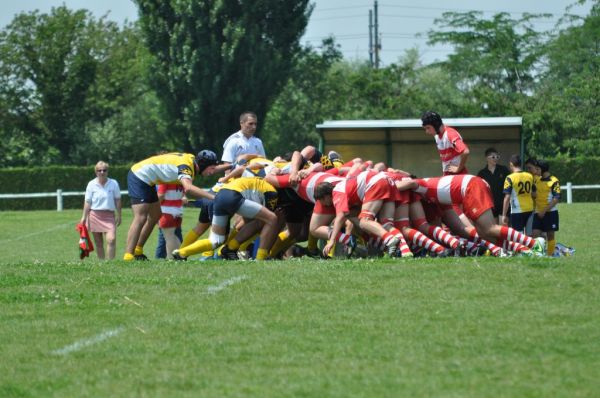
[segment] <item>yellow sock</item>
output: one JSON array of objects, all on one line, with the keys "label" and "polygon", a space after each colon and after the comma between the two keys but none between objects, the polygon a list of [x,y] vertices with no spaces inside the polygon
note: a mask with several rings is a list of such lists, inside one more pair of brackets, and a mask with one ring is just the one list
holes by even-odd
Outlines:
[{"label": "yellow sock", "polygon": [[268,252],[267,249],[263,249],[259,248],[257,251],[256,258],[256,260],[266,260],[268,256]]},{"label": "yellow sock", "polygon": [[232,229],[230,232],[228,237],[227,240],[231,240],[235,238],[238,232],[236,229]]},{"label": "yellow sock", "polygon": [[555,250],[556,244],[556,240],[554,239],[552,240],[548,240],[547,243],[547,253],[546,251],[547,256],[553,256]]},{"label": "yellow sock", "polygon": [[307,245],[307,249],[314,252],[317,248],[318,239],[314,236],[310,234],[309,235]]},{"label": "yellow sock", "polygon": [[203,240],[198,240],[190,245],[183,248],[179,249],[180,256],[186,257],[213,249],[212,242],[208,239],[201,239]]},{"label": "yellow sock", "polygon": [[270,256],[273,257],[277,256],[281,252],[286,250],[297,241],[290,237],[288,231],[284,231],[279,234],[277,239],[273,245],[270,252]]},{"label": "yellow sock", "polygon": [[142,255],[143,253],[143,246],[136,246],[134,251],[134,255]]},{"label": "yellow sock", "polygon": [[130,253],[125,253],[123,259],[123,260],[127,261],[131,261],[134,260],[134,255]]},{"label": "yellow sock", "polygon": [[189,231],[188,231],[184,237],[180,247],[181,248],[185,247],[195,242],[199,237],[199,236],[193,229]]},{"label": "yellow sock", "polygon": [[247,251],[249,245],[253,243],[259,235],[258,233],[252,236],[252,237],[241,244],[239,248],[240,251]]},{"label": "yellow sock", "polygon": [[202,256],[207,257],[213,257],[214,253],[214,251],[213,250],[210,250],[202,252]]},{"label": "yellow sock", "polygon": [[239,250],[240,244],[237,240],[233,239],[231,239],[227,244],[228,249],[235,251]]}]

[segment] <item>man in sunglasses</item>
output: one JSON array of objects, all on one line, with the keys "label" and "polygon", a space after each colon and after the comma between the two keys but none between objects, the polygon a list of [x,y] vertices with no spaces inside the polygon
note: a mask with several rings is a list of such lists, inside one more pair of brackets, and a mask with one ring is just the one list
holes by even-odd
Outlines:
[{"label": "man in sunglasses", "polygon": [[507,167],[499,164],[500,154],[495,148],[491,147],[485,150],[485,156],[487,164],[484,168],[479,171],[477,175],[486,181],[490,187],[494,204],[492,211],[494,217],[499,224],[500,224],[499,216],[502,215],[504,195],[503,191],[505,179],[510,173]]}]

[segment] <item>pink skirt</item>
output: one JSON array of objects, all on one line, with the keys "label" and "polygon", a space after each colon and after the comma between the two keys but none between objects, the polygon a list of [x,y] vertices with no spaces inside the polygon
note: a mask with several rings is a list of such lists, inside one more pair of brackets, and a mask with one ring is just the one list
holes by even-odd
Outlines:
[{"label": "pink skirt", "polygon": [[91,210],[89,216],[89,232],[116,232],[116,226],[115,222],[114,211],[108,210]]}]

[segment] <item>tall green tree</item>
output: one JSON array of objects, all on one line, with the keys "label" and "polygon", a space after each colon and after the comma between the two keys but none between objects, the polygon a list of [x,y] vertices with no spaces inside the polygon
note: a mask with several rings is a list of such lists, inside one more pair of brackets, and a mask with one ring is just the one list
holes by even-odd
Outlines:
[{"label": "tall green tree", "polygon": [[104,18],[96,19],[86,10],[73,11],[62,6],[54,8],[47,15],[34,12],[18,14],[9,25],[0,32],[0,149],[4,155],[0,162],[1,166],[60,163],[67,164],[93,163],[98,159],[90,140],[90,126],[109,119],[133,102],[147,90],[142,82],[143,66],[138,65],[140,52],[144,52],[139,33],[131,26],[120,27]]},{"label": "tall green tree", "polygon": [[153,70],[153,84],[169,115],[169,130],[181,143],[185,151],[205,146],[219,147],[229,133],[239,125],[238,116],[244,110],[255,110],[261,124],[270,105],[285,84],[301,48],[299,44],[312,10],[308,0],[224,0],[220,1],[198,0],[136,0],[148,47],[155,58]]}]

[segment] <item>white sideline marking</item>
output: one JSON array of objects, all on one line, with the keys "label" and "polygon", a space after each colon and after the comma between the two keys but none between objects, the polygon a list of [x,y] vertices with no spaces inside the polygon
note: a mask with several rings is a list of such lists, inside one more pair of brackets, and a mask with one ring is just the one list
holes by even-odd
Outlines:
[{"label": "white sideline marking", "polygon": [[[50,231],[61,229],[69,225],[73,225],[73,227],[77,224],[72,221],[67,223],[57,225],[47,229],[38,231],[20,236],[2,240],[0,240],[0,243],[4,243],[21,240],[22,239],[27,238],[38,235],[44,234]],[[76,235],[75,233],[74,236]]]},{"label": "white sideline marking", "polygon": [[75,351],[77,351],[88,346],[98,343],[111,337],[113,337],[121,333],[125,329],[122,327],[107,331],[88,339],[81,340],[57,350],[51,352],[56,355],[65,355]]},{"label": "white sideline marking", "polygon": [[210,286],[206,289],[208,294],[213,294],[217,293],[221,291],[227,287],[234,284],[246,279],[248,278],[245,276],[238,276],[224,281],[218,285],[216,286]]}]

